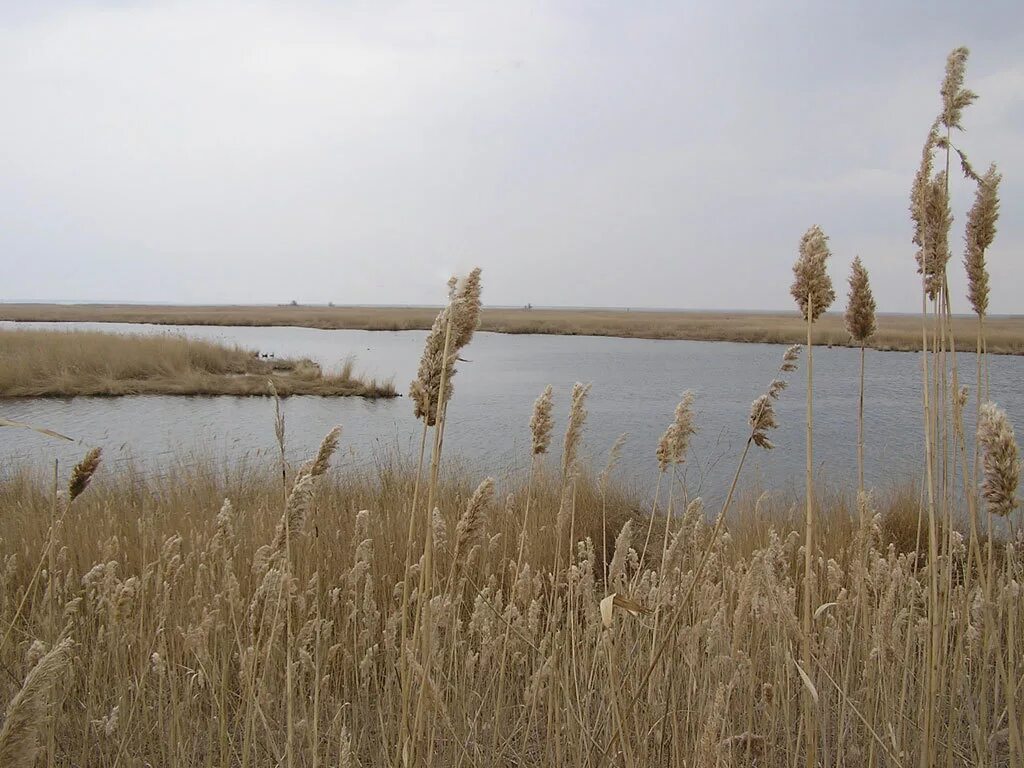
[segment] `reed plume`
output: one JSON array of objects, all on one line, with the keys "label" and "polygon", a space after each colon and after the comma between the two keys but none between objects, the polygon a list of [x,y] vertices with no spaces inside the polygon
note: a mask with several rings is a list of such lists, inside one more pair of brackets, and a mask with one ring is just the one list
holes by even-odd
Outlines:
[{"label": "reed plume", "polygon": [[39,732],[45,718],[47,706],[51,693],[70,665],[73,642],[70,638],[65,638],[39,660],[27,675],[20,689],[8,705],[3,725],[0,729],[0,764],[6,768],[31,768],[35,765],[39,746]]},{"label": "reed plume", "polygon": [[494,479],[488,476],[478,486],[472,495],[463,513],[458,520],[456,528],[456,538],[453,558],[456,562],[465,557],[484,529],[486,521],[486,511],[492,502],[494,493]]},{"label": "reed plume", "polygon": [[590,384],[584,384],[577,382],[573,388],[571,396],[571,403],[567,426],[564,438],[562,462],[562,470],[563,478],[568,477],[575,469],[578,456],[578,451],[587,414],[585,404],[586,398],[590,390]]},{"label": "reed plume", "polygon": [[[415,417],[424,420],[427,426],[436,426],[439,410],[446,406],[452,395],[452,378],[456,372],[454,365],[462,348],[469,343],[479,323],[481,306],[481,270],[476,268],[460,283],[453,279],[449,281],[449,303],[439,313],[432,326],[427,338],[416,378],[410,385],[410,396],[413,400]],[[443,402],[441,388],[442,379],[444,383]]]},{"label": "reed plume", "polygon": [[85,491],[101,462],[101,448],[95,447],[90,449],[80,462],[75,465],[70,478],[68,488],[68,501],[73,501]]},{"label": "reed plume", "polygon": [[967,60],[969,56],[969,49],[961,46],[955,49],[948,55],[947,60],[945,74],[940,90],[943,106],[940,116],[941,124],[950,130],[955,129],[963,130],[960,122],[963,110],[977,99],[977,94],[963,86]]},{"label": "reed plume", "polygon": [[934,238],[932,233],[934,226],[931,222],[934,215],[934,186],[932,176],[934,160],[934,151],[939,141],[937,120],[930,128],[925,142],[922,148],[920,163],[911,189],[910,204],[911,217],[914,224],[913,244],[918,247],[915,257],[918,274],[922,274],[924,289],[933,300],[937,292],[937,281],[941,265],[937,264],[932,242]]},{"label": "reed plume", "polygon": [[1016,497],[1020,470],[1020,459],[1013,428],[1004,411],[993,403],[989,402],[982,405],[977,435],[983,454],[983,476],[981,492],[990,513],[999,516],[1006,516],[1020,505]]},{"label": "reed plume", "polygon": [[876,305],[870,285],[868,273],[858,255],[853,261],[851,267],[851,273],[848,279],[849,286],[848,303],[845,315],[845,323],[847,331],[854,340],[863,345],[876,331]]},{"label": "reed plume", "polygon": [[621,433],[614,442],[609,452],[605,466],[598,477],[598,487],[602,496],[604,496],[613,472],[621,456],[622,449],[628,437],[628,433]]},{"label": "reed plume", "polygon": [[530,427],[532,435],[532,452],[534,456],[545,454],[550,446],[553,423],[552,415],[553,403],[553,390],[549,384],[535,402],[530,422]]},{"label": "reed plume", "polygon": [[326,472],[331,458],[337,447],[341,430],[340,426],[335,426],[324,438],[313,461],[297,473],[286,499],[284,510],[270,545],[260,549],[254,562],[257,569],[268,567],[287,554],[290,543],[302,532],[311,509],[317,480]]},{"label": "reed plume", "polygon": [[445,355],[445,343],[451,322],[452,308],[450,304],[440,311],[429,331],[419,365],[417,376],[410,385],[410,396],[414,405],[414,414],[417,419],[423,419],[427,426],[435,426],[440,402],[440,385],[443,374],[446,378],[445,399],[449,399],[451,391],[451,377],[455,374],[453,354]]},{"label": "reed plume", "polygon": [[785,373],[794,372],[797,368],[797,363],[802,348],[800,344],[796,344],[789,346],[783,356],[783,361],[780,367],[780,372]]},{"label": "reed plume", "polygon": [[288,495],[284,511],[276,529],[274,538],[267,553],[268,557],[265,563],[270,564],[285,554],[287,543],[301,533],[312,505],[313,493],[315,489],[315,479],[313,475],[306,473],[301,473],[296,478]]},{"label": "reed plume", "polygon": [[683,395],[675,410],[674,419],[666,429],[659,442],[656,454],[660,470],[664,473],[671,465],[681,463],[685,458],[691,437],[695,434],[694,417],[692,408],[694,399],[694,393],[688,389]]},{"label": "reed plume", "polygon": [[815,321],[831,305],[835,298],[835,293],[826,269],[826,261],[831,255],[828,246],[828,239],[820,227],[814,225],[801,238],[798,259],[793,267],[794,281],[791,287],[791,293],[798,305],[803,318],[809,322]]},{"label": "reed plume", "polygon": [[324,474],[329,467],[330,460],[337,448],[342,429],[340,425],[331,429],[322,441],[316,457],[310,466],[308,471],[311,476],[318,477]]},{"label": "reed plume", "polygon": [[453,315],[452,346],[457,351],[468,344],[480,323],[482,285],[481,284],[481,269],[476,266],[456,288],[453,302],[456,308]]},{"label": "reed plume", "polygon": [[767,393],[761,395],[752,403],[748,422],[751,428],[751,439],[758,447],[768,450],[774,449],[774,445],[767,435],[767,431],[778,427],[773,408],[771,395]]},{"label": "reed plume", "polygon": [[950,257],[948,238],[950,228],[952,224],[952,216],[947,193],[947,174],[943,170],[926,183],[924,194],[924,215],[923,246],[919,254],[919,273],[924,276],[925,289],[929,299],[934,300],[942,290],[946,277],[946,266]]},{"label": "reed plume", "polygon": [[875,333],[876,327],[875,313],[876,306],[869,282],[868,274],[858,255],[853,261],[849,278],[849,291],[845,322],[847,330],[853,339],[859,343],[861,349],[858,414],[858,490],[863,493],[864,485],[864,430],[863,426],[865,366],[865,349],[867,340]]},{"label": "reed plume", "polygon": [[993,163],[977,183],[974,203],[968,214],[966,228],[966,240],[964,264],[968,278],[968,298],[974,311],[980,317],[987,315],[989,291],[989,276],[986,264],[985,254],[994,239],[999,213],[999,201],[998,190],[1002,177]]}]

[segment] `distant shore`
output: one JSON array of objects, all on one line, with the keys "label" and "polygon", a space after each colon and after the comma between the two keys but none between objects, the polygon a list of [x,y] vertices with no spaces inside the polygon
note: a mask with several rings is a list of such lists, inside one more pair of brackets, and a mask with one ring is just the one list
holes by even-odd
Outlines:
[{"label": "distant shore", "polygon": [[[665,311],[636,311],[609,309],[562,309],[484,308],[480,330],[500,333],[605,336],[611,337],[793,344],[807,341],[805,327],[796,312]],[[255,305],[187,306],[88,304],[0,304],[0,320],[35,322],[105,322],[227,326],[291,326],[330,329],[383,330],[388,331],[429,329],[439,309],[428,307],[392,307]],[[868,346],[880,350],[915,351],[921,348],[921,319],[915,315],[878,315],[878,331]],[[989,354],[1024,355],[1024,316],[986,318],[985,332]],[[840,313],[829,313],[815,323],[814,342],[821,345],[850,346],[850,341]],[[958,350],[974,351],[978,320],[964,316],[952,319]]]}]

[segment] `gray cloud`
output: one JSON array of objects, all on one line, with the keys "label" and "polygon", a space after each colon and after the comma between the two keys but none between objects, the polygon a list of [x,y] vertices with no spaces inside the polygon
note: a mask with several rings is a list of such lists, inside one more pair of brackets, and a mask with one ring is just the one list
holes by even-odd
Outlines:
[{"label": "gray cloud", "polygon": [[[44,11],[0,5],[0,84],[7,107],[0,129],[0,251],[8,299],[115,299],[145,301],[419,303],[440,301],[448,272],[483,265],[490,303],[696,307],[789,308],[789,271],[801,233],[816,222],[832,237],[834,279],[843,280],[850,258],[859,253],[871,271],[882,310],[915,310],[918,297],[906,198],[926,129],[936,111],[945,53],[959,43],[973,47],[967,82],[982,98],[965,116],[964,146],[978,165],[996,160],[1004,172],[1003,215],[991,258],[994,312],[1019,312],[1014,288],[1024,282],[1020,259],[1024,164],[1024,12],[1016,3],[908,4],[661,4],[467,4],[446,11],[415,3],[181,3],[48,5]],[[972,190],[959,182],[954,188],[957,244]]]}]

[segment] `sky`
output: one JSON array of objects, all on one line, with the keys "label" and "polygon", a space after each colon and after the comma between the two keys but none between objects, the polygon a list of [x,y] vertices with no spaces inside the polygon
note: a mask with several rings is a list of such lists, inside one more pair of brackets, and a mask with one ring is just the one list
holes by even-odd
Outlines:
[{"label": "sky", "polygon": [[[954,138],[981,170],[994,160],[1004,174],[999,232],[989,254],[992,313],[1023,313],[1024,259],[1024,4],[1017,2],[632,2],[210,2],[0,2],[0,299],[212,303],[438,304],[444,298],[447,275],[483,267],[485,304],[793,310],[789,286],[801,234],[816,223],[831,237],[830,272],[843,303],[850,260],[862,256],[881,311],[916,311],[921,303],[907,199],[922,144],[940,104],[938,92],[948,51],[961,44],[971,48],[966,84],[981,96],[964,114],[965,133]],[[966,312],[961,268],[963,227],[974,189],[961,179],[953,184],[953,309]]]}]

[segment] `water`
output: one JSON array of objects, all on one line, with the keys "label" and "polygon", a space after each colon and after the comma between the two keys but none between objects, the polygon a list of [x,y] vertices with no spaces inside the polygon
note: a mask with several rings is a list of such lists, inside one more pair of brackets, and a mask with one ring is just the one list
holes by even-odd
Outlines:
[{"label": "water", "polygon": [[[555,387],[557,430],[564,426],[571,387],[575,381],[592,382],[584,450],[598,470],[603,467],[608,449],[621,433],[629,433],[618,472],[647,483],[656,476],[655,447],[684,389],[695,390],[698,432],[684,473],[688,489],[714,499],[726,488],[747,435],[748,407],[773,378],[785,347],[779,345],[477,333],[458,367],[445,437],[446,455],[459,458],[478,471],[499,475],[520,470],[529,462],[530,435],[528,424],[534,400],[548,383]],[[86,446],[102,445],[108,464],[134,463],[153,473],[189,461],[260,461],[276,454],[272,404],[267,398],[138,396],[124,398],[0,399],[0,416],[54,429],[81,441],[75,446],[23,430],[0,429],[0,468],[75,462]],[[417,368],[426,332],[376,332],[273,327],[182,327],[75,323],[44,326],[90,328],[113,332],[175,333],[236,344],[281,356],[306,356],[330,369],[354,355],[357,371],[383,379],[393,378],[400,393],[405,391]],[[922,466],[920,356],[910,353],[869,351],[866,379],[866,475],[871,485],[886,486],[919,476]],[[290,459],[306,460],[332,425],[343,425],[341,462],[363,464],[392,449],[414,457],[421,433],[408,398],[372,401],[355,398],[293,397],[284,401]],[[815,349],[815,458],[819,475],[834,486],[856,485],[856,420],[859,368],[858,349]],[[771,435],[776,450],[754,450],[745,477],[768,488],[799,487],[804,473],[804,358],[776,408],[780,427]],[[1017,425],[1024,425],[1023,357],[990,357],[991,393]],[[974,356],[960,355],[961,369],[973,384]],[[967,408],[967,430],[973,432],[973,407]]]}]

